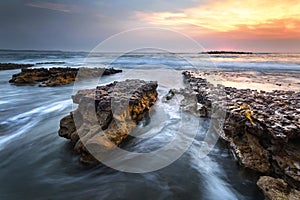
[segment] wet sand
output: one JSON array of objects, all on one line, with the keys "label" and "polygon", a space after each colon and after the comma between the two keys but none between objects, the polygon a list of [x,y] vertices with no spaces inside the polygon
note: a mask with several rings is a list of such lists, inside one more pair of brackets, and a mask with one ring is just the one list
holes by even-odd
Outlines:
[{"label": "wet sand", "polygon": [[206,79],[210,82],[214,84],[214,85],[221,84],[228,87],[234,87],[238,89],[248,89],[269,91],[276,90],[283,90],[288,91],[286,90],[300,91],[300,71],[284,71],[280,70],[260,71],[239,71],[221,70],[219,71],[206,71],[199,73],[200,77]]}]

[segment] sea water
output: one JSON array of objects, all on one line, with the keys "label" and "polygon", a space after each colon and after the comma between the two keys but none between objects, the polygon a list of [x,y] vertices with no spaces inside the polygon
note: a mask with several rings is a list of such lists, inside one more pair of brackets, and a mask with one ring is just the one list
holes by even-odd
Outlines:
[{"label": "sea water", "polygon": [[[56,87],[18,86],[12,85],[7,81],[20,69],[12,70],[0,71],[0,194],[0,199],[8,200],[13,199],[54,199],[178,199],[263,199],[262,193],[258,189],[256,185],[258,174],[238,166],[230,151],[219,141],[205,159],[199,157],[199,152],[210,123],[209,119],[199,118],[199,128],[193,142],[182,156],[167,167],[149,173],[126,173],[115,170],[100,164],[93,167],[86,167],[78,162],[78,156],[73,152],[72,145],[65,139],[58,136],[59,120],[75,108],[70,97],[76,91],[73,84]],[[166,144],[174,135],[171,128],[176,128],[178,111],[168,107],[162,99],[172,84],[179,88],[184,86],[181,79],[181,70],[190,69],[202,69],[200,67],[261,70],[267,69],[278,70],[300,70],[300,54],[277,54],[265,53],[244,55],[228,54],[205,55],[200,53],[165,54],[161,53],[133,53],[125,54],[120,57],[112,53],[63,52],[58,51],[0,51],[0,63],[31,63],[38,67],[78,67],[82,66],[105,67],[112,67],[125,70],[121,73],[96,79],[97,84],[106,84],[113,81],[129,78],[158,79],[161,84],[158,89],[159,99],[156,105],[156,114],[152,113],[152,121],[139,131],[149,131],[151,137],[147,138],[132,140],[127,144],[127,149],[133,151],[150,151]],[[96,80],[86,81],[78,85],[77,89],[92,87]],[[162,65],[173,73],[163,75],[156,70],[161,69]]]}]

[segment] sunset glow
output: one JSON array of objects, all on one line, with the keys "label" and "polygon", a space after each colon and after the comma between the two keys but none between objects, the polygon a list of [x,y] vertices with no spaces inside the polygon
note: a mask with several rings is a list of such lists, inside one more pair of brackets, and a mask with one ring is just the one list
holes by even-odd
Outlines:
[{"label": "sunset glow", "polygon": [[215,1],[207,4],[203,4],[192,8],[183,9],[178,12],[154,12],[150,13],[136,12],[136,17],[143,21],[154,25],[165,26],[180,30],[184,30],[189,34],[193,36],[199,36],[208,34],[225,35],[230,35],[236,38],[300,38],[300,4],[298,0],[281,1],[272,1],[250,0],[241,1],[228,0],[224,1]]},{"label": "sunset glow", "polygon": [[[135,29],[156,28],[174,31],[193,39],[207,50],[223,50],[265,52],[300,52],[300,0],[246,0],[242,1],[232,0],[175,0],[169,1],[155,0],[151,1],[135,0],[126,1],[122,0],[108,1],[103,0],[97,1],[88,0],[84,1],[56,0],[18,0],[14,1],[0,1],[1,29],[0,37],[1,49],[47,49],[81,50],[91,50],[98,44],[116,34]],[[116,52],[134,43],[142,43],[149,40],[157,40],[159,44],[163,43],[169,47],[182,45],[177,40],[164,34],[141,34],[125,40],[123,45],[119,43]]]}]

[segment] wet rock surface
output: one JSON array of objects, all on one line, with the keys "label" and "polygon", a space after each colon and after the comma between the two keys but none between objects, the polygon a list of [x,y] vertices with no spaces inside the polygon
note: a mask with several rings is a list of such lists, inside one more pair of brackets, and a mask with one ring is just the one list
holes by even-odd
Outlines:
[{"label": "wet rock surface", "polygon": [[103,86],[99,86],[95,89],[80,90],[72,98],[74,103],[78,104],[78,108],[67,116],[61,119],[60,126],[59,135],[68,139],[71,140],[75,150],[80,156],[80,161],[87,164],[99,163],[96,158],[100,159],[108,156],[109,152],[118,146],[122,144],[124,140],[128,137],[130,132],[145,115],[156,101],[158,95],[156,90],[157,86],[157,82],[150,81],[148,82],[141,80],[125,80],[127,81],[115,82]]},{"label": "wet rock surface", "polygon": [[278,178],[275,178],[267,176],[261,176],[258,181],[257,183],[258,187],[262,190],[266,198],[266,199],[273,200],[299,200],[300,198],[300,191],[290,188],[287,183],[283,180]]},{"label": "wet rock surface", "polygon": [[71,83],[75,81],[77,77],[82,78],[99,77],[103,75],[109,75],[121,72],[123,71],[121,70],[110,68],[111,69],[97,68],[54,68],[48,68],[23,69],[19,74],[14,74],[9,82],[18,85],[30,84],[34,84],[39,83],[39,86],[44,87],[51,87],[63,85]]},{"label": "wet rock surface", "polygon": [[219,132],[221,140],[225,141],[233,152],[240,164],[247,168],[266,174],[272,174],[281,178],[292,188],[300,189],[300,93],[293,91],[284,91],[276,90],[269,92],[247,89],[238,89],[231,87],[225,87],[221,85],[215,86],[211,84],[201,77],[196,73],[186,71],[183,73],[186,82],[191,93],[196,93],[197,102],[202,105],[205,110],[201,116],[212,117],[217,109],[226,111],[225,120],[222,130]]},{"label": "wet rock surface", "polygon": [[0,70],[6,70],[19,69],[28,68],[34,66],[34,64],[24,64],[8,63],[0,63]]},{"label": "wet rock surface", "polygon": [[250,88],[254,90],[260,90],[263,88],[264,91],[283,90],[288,91],[292,90],[293,91],[300,91],[299,85],[300,75],[300,71],[280,70],[274,70],[276,69],[268,70],[259,70],[261,71],[254,70],[250,70],[220,69],[216,70],[218,71],[212,70],[204,70],[200,73],[201,77],[212,82],[216,81],[227,87],[235,87],[239,89],[246,89]]}]

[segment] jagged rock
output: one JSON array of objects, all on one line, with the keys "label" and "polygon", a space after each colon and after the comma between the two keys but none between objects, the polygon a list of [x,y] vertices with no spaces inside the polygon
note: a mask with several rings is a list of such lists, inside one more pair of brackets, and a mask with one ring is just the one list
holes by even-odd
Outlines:
[{"label": "jagged rock", "polygon": [[174,89],[173,89],[169,90],[169,91],[165,98],[167,99],[165,100],[170,100],[174,97],[176,90]]},{"label": "jagged rock", "polygon": [[63,85],[71,83],[75,81],[78,77],[80,78],[99,77],[103,75],[109,75],[117,73],[122,72],[122,70],[113,69],[113,68],[108,69],[100,68],[52,68],[48,69],[44,68],[38,68],[34,69],[22,69],[21,73],[14,74],[9,82],[17,85],[32,84],[39,82],[39,86],[43,87],[48,86],[50,87]]},{"label": "jagged rock", "polygon": [[230,142],[230,146],[233,150],[241,165],[242,165],[247,168],[263,173],[270,173],[269,152],[263,148],[259,142],[258,138],[250,134],[243,134],[245,135],[234,137]]},{"label": "jagged rock", "polygon": [[196,93],[186,88],[184,89],[181,88],[180,90],[172,89],[168,92],[168,93],[164,98],[168,101],[172,99],[175,95],[179,96],[179,95],[183,97],[180,100],[180,104],[181,110],[187,112],[191,113],[196,116],[203,117],[207,116],[206,109],[206,107],[202,105],[203,104],[197,102]]},{"label": "jagged rock", "polygon": [[269,174],[273,173],[281,177],[288,183],[290,187],[300,188],[300,154],[299,150],[300,146],[300,93],[293,91],[285,91],[275,90],[271,92],[260,91],[248,89],[238,89],[230,87],[225,87],[221,85],[215,86],[209,83],[198,74],[193,72],[185,71],[183,75],[190,91],[196,92],[197,102],[204,106],[208,117],[212,117],[212,109],[213,105],[219,109],[226,109],[226,115],[223,129],[220,133],[220,138],[227,143],[234,153],[240,164],[246,167],[262,173]]},{"label": "jagged rock", "polygon": [[299,200],[300,198],[300,191],[293,189],[291,189],[285,181],[281,179],[277,178],[277,179],[272,177],[266,176],[261,176],[258,181],[257,183],[258,187],[262,190],[266,198],[266,199],[273,200]]},{"label": "jagged rock", "polygon": [[13,75],[11,80],[8,81],[11,83],[13,83],[17,85],[29,84],[33,84],[37,82],[39,82],[46,81],[49,77],[51,73],[50,73],[48,69],[42,68],[38,69],[23,69],[22,68],[21,73],[15,74]]},{"label": "jagged rock", "polygon": [[140,80],[128,80],[120,82],[116,82],[103,86],[99,86],[95,89],[80,90],[72,98],[74,103],[78,104],[78,108],[69,115],[61,119],[60,126],[59,135],[71,140],[74,145],[74,149],[80,156],[81,162],[88,164],[97,163],[96,156],[105,157],[112,149],[121,144],[131,131],[149,110],[152,105],[156,102],[157,96],[157,82],[152,81],[148,82]]},{"label": "jagged rock", "polygon": [[0,70],[6,70],[19,69],[28,68],[34,66],[34,64],[24,64],[8,63],[0,63]]}]

